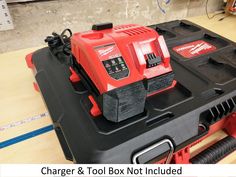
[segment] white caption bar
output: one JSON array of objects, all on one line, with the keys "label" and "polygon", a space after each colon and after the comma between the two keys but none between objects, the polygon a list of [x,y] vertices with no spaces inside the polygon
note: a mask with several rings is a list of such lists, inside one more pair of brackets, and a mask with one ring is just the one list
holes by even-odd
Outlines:
[{"label": "white caption bar", "polygon": [[128,177],[139,176],[151,177],[156,176],[174,176],[197,177],[201,176],[214,177],[221,177],[225,176],[230,177],[236,177],[236,165],[155,165],[157,164],[149,165],[103,165],[99,164],[89,165],[53,165],[47,164],[49,165],[16,165],[2,164],[0,167],[0,176],[3,177],[60,177],[58,176],[67,177],[72,177],[87,176],[85,177],[94,176],[115,176],[120,177],[124,176]]}]

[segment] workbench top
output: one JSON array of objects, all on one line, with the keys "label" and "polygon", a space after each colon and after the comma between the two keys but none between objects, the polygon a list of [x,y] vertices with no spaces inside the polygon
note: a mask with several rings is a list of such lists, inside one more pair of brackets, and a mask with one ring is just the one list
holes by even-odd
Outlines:
[{"label": "workbench top", "polygon": [[[42,99],[39,93],[35,91],[32,84],[34,80],[31,70],[27,68],[25,61],[25,55],[36,50],[41,47],[31,48],[0,54],[0,110],[0,163],[72,163],[65,159],[60,145],[55,133],[51,128],[52,123]],[[199,17],[194,17],[187,19],[231,40],[236,42],[236,16],[232,16],[225,18],[222,22],[217,20],[223,16],[218,16],[211,20],[204,16]],[[197,153],[202,147],[206,147],[224,137],[225,135],[224,131],[219,131],[196,146],[191,149],[193,155]],[[236,163],[236,152],[234,152],[219,163]],[[28,136],[32,136],[32,132],[37,134],[40,130],[46,132],[32,138]],[[18,142],[20,138],[26,140]],[[8,142],[13,145],[8,146]]]}]

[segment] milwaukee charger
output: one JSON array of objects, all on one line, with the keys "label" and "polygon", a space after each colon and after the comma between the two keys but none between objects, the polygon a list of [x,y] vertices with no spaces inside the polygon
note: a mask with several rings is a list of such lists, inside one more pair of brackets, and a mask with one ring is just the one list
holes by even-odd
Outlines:
[{"label": "milwaukee charger", "polygon": [[[91,31],[80,33],[75,33],[71,38],[71,50],[76,62],[75,67],[73,67],[78,74],[84,84],[90,91],[92,97],[98,105],[99,109],[105,118],[114,122],[119,122],[144,112],[145,102],[148,95],[154,94],[162,90],[172,86],[174,75],[170,63],[170,56],[166,45],[163,36],[159,36],[157,32],[151,28],[137,25],[124,25],[113,27],[112,23],[94,25]],[[92,112],[95,117],[97,114]]]}]

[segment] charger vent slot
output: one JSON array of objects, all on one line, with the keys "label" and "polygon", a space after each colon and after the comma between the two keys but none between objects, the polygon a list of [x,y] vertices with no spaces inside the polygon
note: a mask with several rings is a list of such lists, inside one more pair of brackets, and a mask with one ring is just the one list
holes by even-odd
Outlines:
[{"label": "charger vent slot", "polygon": [[134,27],[136,27],[136,25],[134,24],[129,24],[125,25],[119,25],[112,28],[116,31],[127,29]]},{"label": "charger vent slot", "polygon": [[116,32],[120,33],[124,33],[130,36],[138,35],[140,34],[152,32],[152,30],[145,27],[136,27],[138,26],[130,28],[122,29],[116,29]]},{"label": "charger vent slot", "polygon": [[236,106],[236,96],[233,97],[224,101],[205,111],[200,114],[200,121],[202,122],[206,122],[210,124],[213,124],[222,118],[226,116],[231,113],[232,113]]}]

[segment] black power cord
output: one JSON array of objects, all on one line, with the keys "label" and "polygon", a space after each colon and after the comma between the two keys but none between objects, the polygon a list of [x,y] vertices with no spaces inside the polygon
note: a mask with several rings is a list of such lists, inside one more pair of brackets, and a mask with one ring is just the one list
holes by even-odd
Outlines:
[{"label": "black power cord", "polygon": [[212,19],[216,16],[222,14],[226,13],[224,12],[217,13],[212,16],[209,15],[208,10],[208,4],[209,0],[206,0],[206,3],[205,8],[206,14],[208,18],[208,19]]},{"label": "black power cord", "polygon": [[230,16],[230,14],[227,15],[219,19],[218,21],[221,21]]},{"label": "black power cord", "polygon": [[[52,36],[47,36],[47,38],[45,40],[46,43],[48,43],[48,46],[51,48],[49,49],[56,50],[54,49],[61,51],[62,48],[62,52],[66,55],[70,55],[71,54],[70,39],[72,35],[72,31],[69,29],[65,29],[60,35],[54,32],[53,31]],[[69,34],[69,36],[66,35],[66,32],[70,33]]]},{"label": "black power cord", "polygon": [[61,34],[57,34],[56,32],[53,32],[51,36],[47,36],[45,40],[45,41],[48,45],[52,53],[57,57],[60,62],[65,63],[71,66],[73,65],[73,62],[71,50],[71,44],[70,40],[72,35],[72,31],[69,29],[64,29]]}]

